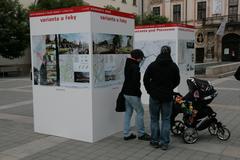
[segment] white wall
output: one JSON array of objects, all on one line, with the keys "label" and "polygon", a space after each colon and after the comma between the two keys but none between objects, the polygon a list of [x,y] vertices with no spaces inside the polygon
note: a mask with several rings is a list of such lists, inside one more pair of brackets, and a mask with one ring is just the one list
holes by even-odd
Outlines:
[{"label": "white wall", "polygon": [[30,48],[29,48],[25,50],[24,56],[17,58],[11,59],[5,58],[1,56],[0,57],[0,67],[3,66],[17,66],[20,70],[19,74],[24,75],[28,75],[30,72],[31,65],[31,61]]}]

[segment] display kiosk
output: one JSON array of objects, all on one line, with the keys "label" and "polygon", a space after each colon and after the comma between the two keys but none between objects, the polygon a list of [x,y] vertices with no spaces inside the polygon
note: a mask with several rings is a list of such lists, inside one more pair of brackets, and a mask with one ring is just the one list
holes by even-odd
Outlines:
[{"label": "display kiosk", "polygon": [[[176,24],[170,23],[172,24],[165,24],[149,25],[137,26],[135,27],[134,42],[134,48],[141,49],[144,53],[146,58],[141,65],[141,72],[143,77],[145,71],[149,64],[154,61],[159,54],[162,46],[167,45],[171,47],[171,55],[173,60],[178,66],[180,70],[181,81],[179,86],[174,90],[184,95],[187,93],[188,89],[186,81],[187,78],[194,76],[194,70],[195,54],[194,43],[195,31],[193,26],[181,24]],[[143,94],[142,96],[142,100],[144,104],[149,104],[149,96],[146,91],[142,84],[142,90]]]},{"label": "display kiosk", "polygon": [[89,142],[94,142],[111,135],[122,130],[123,126],[123,114],[115,112],[115,102],[124,80],[124,67],[126,58],[133,47],[134,21],[134,15],[105,9],[92,6],[84,6],[82,7],[76,7],[35,12],[30,14],[31,50],[33,78],[33,100],[34,122],[34,131],[40,133],[64,137]]}]

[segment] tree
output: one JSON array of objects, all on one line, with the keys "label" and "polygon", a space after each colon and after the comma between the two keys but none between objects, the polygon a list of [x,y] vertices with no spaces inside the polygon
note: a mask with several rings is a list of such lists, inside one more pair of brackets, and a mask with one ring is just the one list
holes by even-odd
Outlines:
[{"label": "tree", "polygon": [[120,9],[118,6],[117,8],[111,5],[107,5],[105,6],[104,7],[104,8],[112,10],[119,11]]},{"label": "tree", "polygon": [[167,17],[158,15],[155,15],[152,13],[148,14],[144,14],[142,21],[140,17],[141,16],[136,16],[135,19],[135,24],[138,25],[154,24],[160,24],[169,22]]},{"label": "tree", "polygon": [[141,21],[141,16],[140,15],[136,15],[135,18],[135,25],[139,25],[142,24]]},{"label": "tree", "polygon": [[121,47],[122,37],[121,35],[114,35],[113,40],[112,39],[114,53],[116,53],[117,48],[120,48]]},{"label": "tree", "polygon": [[84,4],[83,0],[37,0],[39,1],[35,4],[30,5],[29,9],[32,11],[43,10],[51,9],[64,8],[75,6],[80,6],[84,5]]},{"label": "tree", "polygon": [[28,47],[29,41],[29,32],[28,17],[27,10],[23,9],[18,0],[3,0],[5,1],[0,1],[0,17],[1,21],[0,26],[0,55],[6,58],[13,59],[13,58],[17,58],[23,56],[24,52],[23,51]]}]

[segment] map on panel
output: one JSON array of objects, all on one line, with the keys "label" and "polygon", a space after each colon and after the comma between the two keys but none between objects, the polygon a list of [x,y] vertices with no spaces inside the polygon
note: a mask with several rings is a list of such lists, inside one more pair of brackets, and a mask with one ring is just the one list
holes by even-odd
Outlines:
[{"label": "map on panel", "polygon": [[155,60],[160,53],[161,47],[165,45],[167,45],[171,47],[171,56],[174,62],[175,60],[176,62],[176,41],[172,40],[167,41],[167,40],[157,40],[153,41],[136,41],[135,44],[135,48],[141,49],[143,51],[146,58],[144,60],[141,65],[141,72],[144,73],[148,66],[151,62],[155,61]]}]

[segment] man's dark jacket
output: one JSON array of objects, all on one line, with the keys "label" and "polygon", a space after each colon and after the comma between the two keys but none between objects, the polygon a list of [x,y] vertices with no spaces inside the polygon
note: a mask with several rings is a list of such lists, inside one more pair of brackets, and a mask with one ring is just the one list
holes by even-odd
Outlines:
[{"label": "man's dark jacket", "polygon": [[144,85],[146,90],[150,95],[153,99],[158,100],[161,102],[167,102],[172,101],[173,97],[173,92],[174,88],[178,86],[180,82],[180,78],[179,69],[175,63],[173,61],[170,55],[168,54],[160,54],[156,59],[155,61],[150,64],[145,72],[143,82],[144,80]]},{"label": "man's dark jacket", "polygon": [[124,70],[125,79],[122,90],[123,94],[132,96],[136,96],[141,97],[141,92],[140,88],[141,84],[140,82],[141,76],[140,71],[139,62],[133,59],[129,58],[127,58]]},{"label": "man's dark jacket", "polygon": [[235,78],[240,81],[240,65],[234,75]]}]

